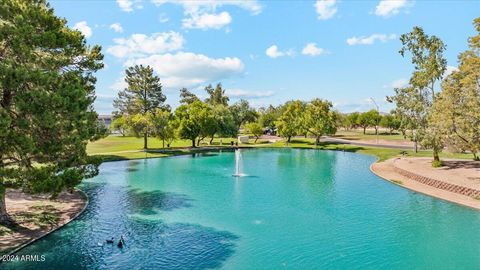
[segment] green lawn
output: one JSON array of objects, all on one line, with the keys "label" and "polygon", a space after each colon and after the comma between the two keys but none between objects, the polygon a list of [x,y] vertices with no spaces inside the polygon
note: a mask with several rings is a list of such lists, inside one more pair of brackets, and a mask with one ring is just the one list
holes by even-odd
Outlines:
[{"label": "green lawn", "polygon": [[[428,150],[423,150],[416,153],[412,150],[407,150],[386,148],[376,147],[358,146],[346,144],[332,143],[322,143],[318,146],[314,145],[315,139],[296,139],[291,141],[291,143],[287,145],[284,141],[280,141],[273,144],[268,145],[268,147],[282,147],[305,148],[311,148],[329,150],[346,151],[351,152],[355,152],[372,155],[378,157],[380,162],[393,157],[401,156],[401,152],[406,152],[406,155],[412,157],[432,157],[432,151]],[[473,155],[469,154],[455,153],[445,152],[440,153],[441,158],[450,158],[469,159],[473,159]]]},{"label": "green lawn", "polygon": [[[348,130],[350,131],[341,130],[337,131],[337,132],[334,137],[337,137],[341,139],[354,140],[373,140],[377,139],[377,135],[375,135],[374,130],[367,130],[365,135],[364,133],[363,135],[363,130],[358,129],[356,130]],[[383,130],[379,130],[379,132],[378,139],[385,140],[404,141],[408,141],[408,139],[404,139],[402,135],[398,133],[394,133],[390,134],[385,130],[381,129]]]},{"label": "green lawn", "polygon": [[[178,140],[173,143],[171,149],[162,149],[161,141],[155,138],[149,138],[149,150],[146,154],[143,150],[143,138],[114,136],[109,136],[98,141],[90,143],[87,147],[87,152],[91,155],[101,155],[104,160],[108,161],[128,159],[136,159],[162,157],[167,156],[187,154],[195,152],[208,151],[208,144],[203,144],[199,147],[195,149],[189,149],[191,142],[186,140]],[[374,147],[359,146],[335,143],[323,143],[317,147],[314,143],[314,139],[295,139],[288,145],[283,141],[279,141],[275,143],[269,143],[263,140],[259,140],[254,145],[254,139],[251,139],[249,144],[243,144],[242,147],[283,147],[306,148],[355,152],[373,155],[379,158],[380,161],[397,156],[405,150]],[[440,157],[447,158],[454,158],[471,159],[474,157],[470,154],[453,153],[447,152],[442,152]],[[411,150],[407,150],[407,156],[418,157],[429,157],[432,155],[431,151],[426,150],[415,153]],[[230,146],[229,142],[236,139],[232,138],[215,138],[212,146],[220,146],[219,142],[222,140],[224,146]]]},{"label": "green lawn", "polygon": [[[88,144],[87,149],[88,154],[106,154],[125,151],[134,151],[143,150],[143,138],[132,137],[114,136],[109,136],[105,138]],[[162,149],[162,141],[156,138],[148,138],[148,145],[149,149]],[[191,141],[187,140],[175,140],[171,146],[172,148],[185,147],[191,147]],[[230,145],[230,141],[236,141],[236,138],[215,138],[212,145],[219,146],[222,139],[223,146]],[[200,146],[204,146],[208,144],[209,138],[208,140],[204,140],[204,143]]]}]

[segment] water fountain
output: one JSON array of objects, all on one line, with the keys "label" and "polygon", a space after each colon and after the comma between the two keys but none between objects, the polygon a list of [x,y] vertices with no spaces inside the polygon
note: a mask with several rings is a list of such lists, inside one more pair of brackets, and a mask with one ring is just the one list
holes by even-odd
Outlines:
[{"label": "water fountain", "polygon": [[237,148],[236,150],[235,148],[235,173],[232,175],[235,177],[241,177],[246,175],[243,172],[242,159],[241,150]]}]

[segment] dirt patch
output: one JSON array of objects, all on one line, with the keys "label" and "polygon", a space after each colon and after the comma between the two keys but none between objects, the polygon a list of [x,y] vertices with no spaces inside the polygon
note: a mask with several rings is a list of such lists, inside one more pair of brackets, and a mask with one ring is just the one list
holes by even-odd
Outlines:
[{"label": "dirt patch", "polygon": [[15,228],[7,228],[0,225],[0,254],[5,254],[24,244],[41,237],[53,231],[69,222],[79,214],[86,206],[86,199],[80,191],[76,191],[72,194],[68,193],[61,193],[56,200],[51,200],[45,195],[29,195],[16,190],[7,190],[6,197],[6,203],[9,214],[15,219],[18,224]]}]

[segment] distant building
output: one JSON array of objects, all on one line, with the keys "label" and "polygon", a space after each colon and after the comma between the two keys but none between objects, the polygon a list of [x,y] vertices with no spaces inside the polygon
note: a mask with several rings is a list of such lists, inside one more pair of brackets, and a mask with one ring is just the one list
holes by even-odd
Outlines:
[{"label": "distant building", "polygon": [[98,120],[103,122],[106,128],[109,128],[112,122],[113,116],[111,115],[99,115],[98,118]]}]

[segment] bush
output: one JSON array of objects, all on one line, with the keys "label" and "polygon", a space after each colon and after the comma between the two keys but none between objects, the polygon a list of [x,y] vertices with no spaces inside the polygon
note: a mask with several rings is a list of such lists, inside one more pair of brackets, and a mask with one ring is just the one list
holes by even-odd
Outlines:
[{"label": "bush", "polygon": [[441,161],[434,161],[436,160],[432,161],[432,167],[436,168],[441,167],[443,166],[443,162]]}]

